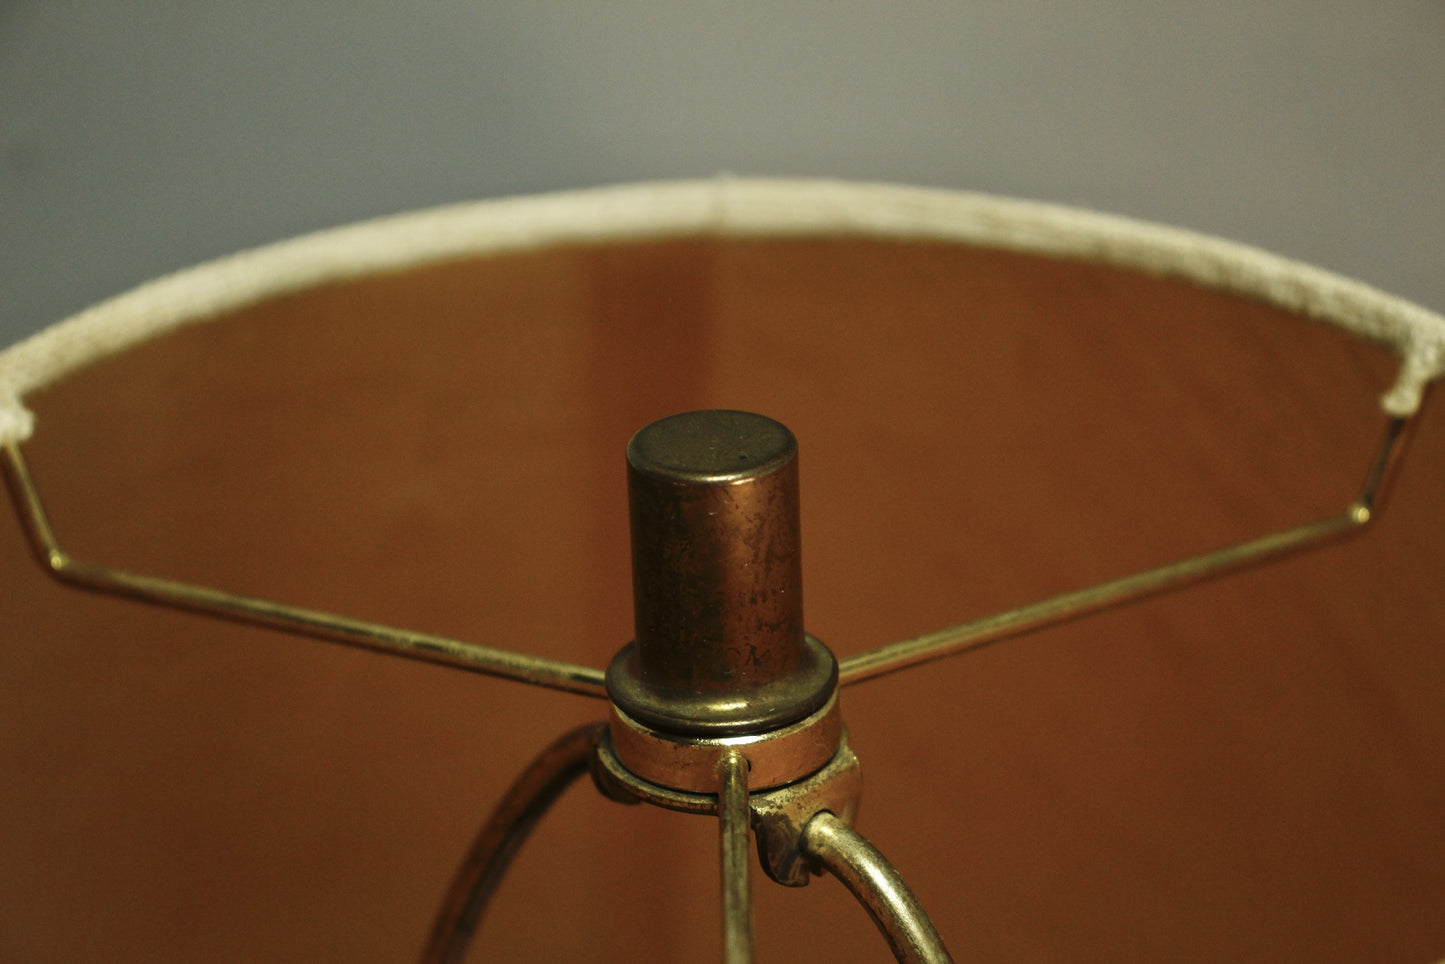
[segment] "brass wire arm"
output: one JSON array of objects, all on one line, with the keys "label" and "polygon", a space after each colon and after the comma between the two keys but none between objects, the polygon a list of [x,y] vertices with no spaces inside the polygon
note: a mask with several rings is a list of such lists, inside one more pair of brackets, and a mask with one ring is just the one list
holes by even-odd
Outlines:
[{"label": "brass wire arm", "polygon": [[[867,912],[897,960],[917,964],[944,964],[952,959],[936,929],[901,875],[868,840],[853,829],[863,788],[859,763],[844,739],[835,757],[822,770],[793,784],[749,794],[747,800],[762,868],[774,882],[787,886],[804,886],[815,876],[827,873],[838,879]],[[686,792],[660,786],[637,777],[618,761],[606,738],[595,749],[593,777],[602,794],[620,802],[644,802],[680,812],[722,817],[726,804],[721,794]],[[728,912],[726,893],[724,897],[725,930]]]},{"label": "brass wire arm", "polygon": [[3,471],[31,548],[43,567],[62,583],[98,592],[112,594],[379,652],[596,698],[606,698],[602,671],[388,626],[97,565],[76,560],[60,547],[18,445],[4,445]]},{"label": "brass wire arm", "polygon": [[[602,671],[521,654],[106,567],[75,560],[59,546],[18,445],[4,445],[3,473],[31,547],[44,568],[61,582],[84,589],[123,596],[557,690],[607,699]],[[1399,453],[1409,418],[1390,418],[1358,497],[1341,513],[1259,538],[846,657],[839,661],[839,685],[848,686],[924,663],[972,651],[1095,612],[1135,601],[1186,583],[1263,562],[1358,530],[1374,519],[1382,490]]]},{"label": "brass wire arm", "polygon": [[909,964],[951,964],[952,959],[931,921],[902,877],[878,850],[844,821],[823,810],[807,822],[800,839],[801,847],[820,867],[843,883],[865,909],[887,941],[897,961]]},{"label": "brass wire arm", "polygon": [[747,788],[748,759],[741,753],[732,752],[719,761],[717,793],[682,792],[646,782],[620,765],[611,751],[606,724],[591,723],[572,730],[547,747],[523,770],[491,814],[450,883],[421,959],[421,964],[460,964],[466,957],[494,893],[528,837],[553,804],[581,774],[591,769],[594,786],[607,798],[623,804],[646,803],[677,811],[718,817],[720,829],[724,963],[749,964],[754,958],[748,849],[749,825],[757,829],[759,857],[766,874],[779,884],[797,887],[826,872],[839,880],[867,912],[897,960],[914,964],[946,964],[951,958],[938,933],[901,875],[868,840],[852,828],[862,790],[858,761],[845,742],[827,767],[794,784],[753,794]]},{"label": "brass wire arm", "polygon": [[421,964],[462,964],[491,898],[519,850],[548,809],[587,767],[606,731],[606,724],[590,723],[570,731],[544,750],[516,779],[479,834],[448,888],[421,959]]},{"label": "brass wire arm", "polygon": [[[764,869],[778,883],[800,887],[812,874],[829,873],[843,883],[869,913],[898,960],[936,964],[951,960],[941,938],[901,876],[852,826],[861,789],[857,763],[840,728],[835,732],[817,721],[835,721],[831,671],[823,707],[791,708],[807,715],[779,726],[767,719],[722,733],[738,746],[723,746],[703,793],[686,782],[678,754],[668,755],[661,782],[621,756],[634,751],[614,692],[612,723],[582,726],[553,743],[519,776],[483,829],[449,888],[422,959],[429,964],[461,961],[495,888],[528,835],[559,795],[581,774],[591,769],[595,785],[609,798],[713,815],[719,819],[724,953],[727,964],[748,964],[754,955],[748,852],[749,830],[755,827]],[[31,548],[49,574],[70,585],[583,695],[608,698],[607,678],[599,671],[77,561],[60,547],[18,445],[4,445],[3,473]],[[1356,499],[1341,513],[1255,539],[860,654],[838,663],[837,683],[850,684],[964,652],[1314,545],[1359,529],[1371,521],[1406,436],[1407,418],[1390,419]],[[805,766],[788,756],[797,773],[768,783],[761,755],[749,760],[743,747],[769,748],[795,728],[828,751]],[[637,436],[677,421],[679,438],[692,446],[694,430],[757,433],[771,421],[744,413],[702,412],[661,420]],[[712,752],[722,740],[701,732],[665,730],[651,738],[675,750]],[[764,459],[751,482],[766,495],[770,484],[793,496],[796,479]],[[775,648],[807,655],[821,645],[803,635],[800,610]],[[719,479],[690,468],[685,481],[706,494],[721,488],[740,506],[731,476]],[[742,513],[750,525],[776,525],[797,548],[791,514],[780,510],[772,515]],[[707,526],[694,521],[686,530],[660,529],[693,549],[706,542]],[[750,625],[733,619],[703,641],[723,649]],[[810,683],[810,665],[802,657],[774,675]],[[670,600],[680,568],[665,565],[653,576]],[[644,485],[632,500],[634,519],[652,520],[637,507],[660,498]],[[794,470],[791,437],[782,426],[778,462]],[[742,686],[723,695],[749,706],[755,690]],[[722,547],[751,531],[734,525],[721,531]],[[613,671],[627,677],[629,646],[614,662]],[[680,647],[684,663],[696,656],[699,646]],[[793,569],[778,563],[771,572],[794,578]],[[794,567],[797,553],[774,553]],[[696,714],[707,723],[711,710],[705,704]],[[716,523],[719,512],[707,511],[705,523]],[[756,455],[759,438],[746,435]]]},{"label": "brass wire arm", "polygon": [[749,838],[750,816],[748,777],[749,763],[741,752],[734,750],[725,755],[719,763],[719,784],[718,805],[723,921],[723,959],[726,964],[752,964],[754,950],[752,908],[749,873]]},{"label": "brass wire arm", "polygon": [[882,676],[913,666],[972,651],[1078,617],[1144,598],[1177,586],[1275,558],[1360,529],[1375,517],[1378,500],[1399,452],[1408,418],[1396,417],[1389,420],[1358,497],[1341,513],[1221,549],[1113,580],[840,659],[839,684],[845,686]]}]

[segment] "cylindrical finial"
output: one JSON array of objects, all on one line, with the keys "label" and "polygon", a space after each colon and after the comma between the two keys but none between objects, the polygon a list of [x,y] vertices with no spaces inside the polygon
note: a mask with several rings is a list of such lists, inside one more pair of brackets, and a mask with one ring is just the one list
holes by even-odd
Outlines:
[{"label": "cylindrical finial", "polygon": [[836,663],[825,647],[803,635],[796,439],[785,426],[764,416],[736,411],[702,411],[667,417],[639,431],[627,448],[636,639],[617,656],[608,672],[608,691],[620,709],[638,721],[669,732],[723,734],[766,730],[803,718],[825,704],[836,683]]}]

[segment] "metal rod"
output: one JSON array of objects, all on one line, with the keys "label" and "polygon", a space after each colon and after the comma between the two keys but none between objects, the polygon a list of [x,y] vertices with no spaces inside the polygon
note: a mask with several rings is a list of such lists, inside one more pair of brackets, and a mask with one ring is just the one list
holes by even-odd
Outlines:
[{"label": "metal rod", "polygon": [[719,762],[719,793],[718,810],[720,833],[724,960],[728,964],[751,964],[753,957],[753,925],[750,889],[749,837],[750,814],[748,780],[749,763],[740,751],[731,750]]},{"label": "metal rod", "polygon": [[1386,485],[1392,477],[1392,469],[1402,454],[1406,430],[1410,423],[1407,417],[1395,417],[1388,421],[1384,436],[1368,471],[1356,504],[1353,508],[1368,515],[1376,510],[1377,503],[1383,501]]},{"label": "metal rod", "polygon": [[1390,419],[1357,499],[1339,514],[1204,554],[895,643],[839,660],[840,685],[849,685],[882,676],[912,666],[971,651],[1091,613],[1132,602],[1190,582],[1260,563],[1343,535],[1366,525],[1374,516],[1403,437],[1406,418]]},{"label": "metal rod", "polygon": [[461,964],[488,903],[517,852],[550,806],[577,777],[587,770],[589,760],[605,732],[606,724],[592,723],[573,730],[544,750],[514,782],[476,839],[448,889],[421,960],[422,964]]},{"label": "metal rod", "polygon": [[896,959],[901,962],[921,962],[925,964],[944,964],[952,959],[928,916],[896,870],[868,841],[832,813],[825,811],[813,817],[804,828],[800,840],[801,849],[825,870],[840,880],[865,908],[887,941]]},{"label": "metal rod", "polygon": [[596,669],[530,656],[317,611],[78,561],[60,548],[18,445],[4,445],[3,469],[8,488],[34,554],[45,569],[62,583],[101,593],[112,594],[416,660],[598,698],[606,698],[603,673]]}]

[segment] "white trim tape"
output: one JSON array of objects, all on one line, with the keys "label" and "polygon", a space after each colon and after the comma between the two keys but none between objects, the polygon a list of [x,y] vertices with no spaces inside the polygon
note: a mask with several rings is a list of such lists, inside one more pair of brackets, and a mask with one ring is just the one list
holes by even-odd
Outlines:
[{"label": "white trim tape", "polygon": [[1252,248],[1176,229],[1076,209],[959,192],[847,182],[718,177],[710,180],[650,183],[456,205],[358,223],[247,251],[158,279],[79,313],[0,352],[0,444],[23,441],[34,431],[34,416],[22,405],[25,395],[81,367],[176,328],[288,293],[336,281],[458,259],[574,244],[687,236],[855,236],[945,241],[1118,266],[1178,278],[1255,299],[1333,324],[1392,347],[1403,358],[1399,375],[1381,402],[1388,414],[1405,416],[1417,410],[1426,383],[1445,374],[1445,317],[1357,282]]}]

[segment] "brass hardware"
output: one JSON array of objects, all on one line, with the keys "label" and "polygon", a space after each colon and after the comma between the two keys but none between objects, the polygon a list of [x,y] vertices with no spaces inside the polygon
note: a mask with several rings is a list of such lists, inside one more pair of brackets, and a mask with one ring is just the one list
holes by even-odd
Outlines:
[{"label": "brass hardware", "polygon": [[62,583],[88,590],[120,596],[356,647],[591,697],[606,698],[602,672],[588,668],[287,605],[75,560],[59,546],[19,446],[4,445],[3,473],[33,553],[47,571]]},{"label": "brass hardware", "polygon": [[611,709],[611,747],[624,766],[645,780],[679,790],[702,793],[718,793],[718,765],[732,751],[745,752],[751,766],[749,785],[756,791],[795,782],[821,769],[836,753],[842,733],[842,719],[836,696],[809,717],[783,727],[754,734],[718,738],[672,734],[650,729],[627,716],[618,706]]},{"label": "brass hardware", "polygon": [[576,778],[587,771],[596,748],[607,732],[604,723],[591,723],[567,733],[543,751],[514,782],[477,837],[447,891],[421,959],[421,964],[461,964],[491,897],[516,854],[545,812]]},{"label": "brass hardware", "polygon": [[47,571],[64,583],[570,692],[612,698],[611,720],[576,729],[549,747],[521,774],[482,831],[450,887],[423,959],[427,964],[460,961],[489,899],[512,858],[548,807],[585,768],[609,798],[719,817],[725,952],[730,963],[752,959],[751,908],[744,854],[751,823],[763,869],[775,882],[798,887],[823,871],[839,878],[865,907],[900,961],[950,961],[939,935],[897,872],[853,827],[861,791],[861,773],[842,724],[836,688],[963,652],[1345,535],[1373,521],[1406,434],[1407,419],[1390,420],[1357,499],[1338,515],[844,659],[840,665],[823,644],[803,633],[798,525],[796,443],[786,428],[759,415],[704,411],[662,420],[639,432],[628,449],[637,639],[619,652],[607,673],[75,561],[59,546],[18,446],[4,446],[3,473],[33,551]]},{"label": "brass hardware", "polygon": [[731,749],[718,762],[720,856],[723,914],[723,943],[725,964],[750,964],[753,957],[753,925],[749,873],[748,850],[750,817],[749,804],[749,761],[738,749]]},{"label": "brass hardware", "polygon": [[752,927],[746,851],[749,824],[755,828],[760,862],[772,880],[790,886],[804,886],[813,875],[827,872],[839,878],[867,910],[900,961],[941,962],[951,959],[927,916],[891,865],[852,827],[861,793],[861,775],[857,759],[842,735],[837,753],[823,768],[797,784],[759,793],[749,793],[747,756],[734,750],[719,759],[716,793],[689,793],[647,783],[618,761],[603,724],[588,724],[567,734],[543,751],[515,782],[487,822],[448,889],[421,964],[456,964],[463,960],[489,900],[513,858],[546,810],[583,770],[590,767],[596,786],[607,797],[626,804],[643,802],[678,811],[719,817],[725,960],[730,964],[745,964],[752,959]]},{"label": "brass hardware", "polygon": [[927,915],[897,871],[870,843],[839,818],[824,810],[809,820],[801,836],[801,847],[818,865],[841,881],[865,908],[887,940],[897,961],[920,964],[948,964],[952,959]]},{"label": "brass hardware", "polygon": [[[796,784],[748,795],[761,866],[771,879],[786,886],[805,886],[814,874],[800,843],[802,831],[811,818],[825,809],[849,825],[857,816],[862,787],[860,762],[849,746],[845,731],[836,754],[822,769]],[[674,811],[711,816],[718,815],[719,797],[714,793],[697,793],[681,791],[648,782],[626,768],[617,757],[608,739],[599,743],[593,758],[593,777],[600,791],[611,799],[627,803],[644,802]]]},{"label": "brass hardware", "polygon": [[847,686],[914,666],[981,648],[1078,617],[1136,601],[1188,583],[1260,563],[1355,532],[1373,519],[1401,447],[1408,419],[1391,418],[1373,458],[1358,498],[1338,514],[1222,549],[992,615],[848,657],[840,661],[840,685]]},{"label": "brass hardware", "polygon": [[802,833],[808,822],[819,813],[827,812],[851,827],[857,818],[863,788],[860,764],[848,745],[845,733],[838,752],[828,765],[807,780],[753,797],[751,802],[757,838],[760,861],[769,878],[785,886],[801,887],[807,884],[816,872],[802,846]]},{"label": "brass hardware", "polygon": [[[844,735],[838,753],[823,769],[797,784],[748,796],[761,864],[773,881],[789,886],[805,886],[812,876],[826,871],[842,881],[869,913],[898,960],[938,964],[952,959],[923,909],[893,866],[852,827],[861,794],[861,771]],[[718,795],[682,792],[643,781],[621,764],[606,739],[595,749],[593,777],[604,794],[623,803],[640,801],[683,812],[721,815],[723,806]]]},{"label": "brass hardware", "polygon": [[784,726],[814,714],[829,698],[836,684],[836,661],[822,644],[804,636],[796,442],[790,430],[765,416],[733,411],[704,411],[676,415],[650,424],[635,435],[627,447],[636,637],[611,663],[606,674],[609,697],[630,719],[666,733],[723,736],[754,733]]},{"label": "brass hardware", "polygon": [[[178,608],[586,696],[607,697],[603,674],[594,669],[505,651],[96,565],[74,559],[59,546],[18,445],[6,444],[0,464],[18,516],[37,561],[57,580],[75,587]],[[1143,599],[1183,584],[1268,561],[1351,533],[1374,520],[1411,420],[1391,418],[1372,460],[1366,481],[1356,499],[1340,514],[1204,554],[843,658],[838,665],[838,685],[848,686],[923,663],[969,652],[1075,618]]]}]

